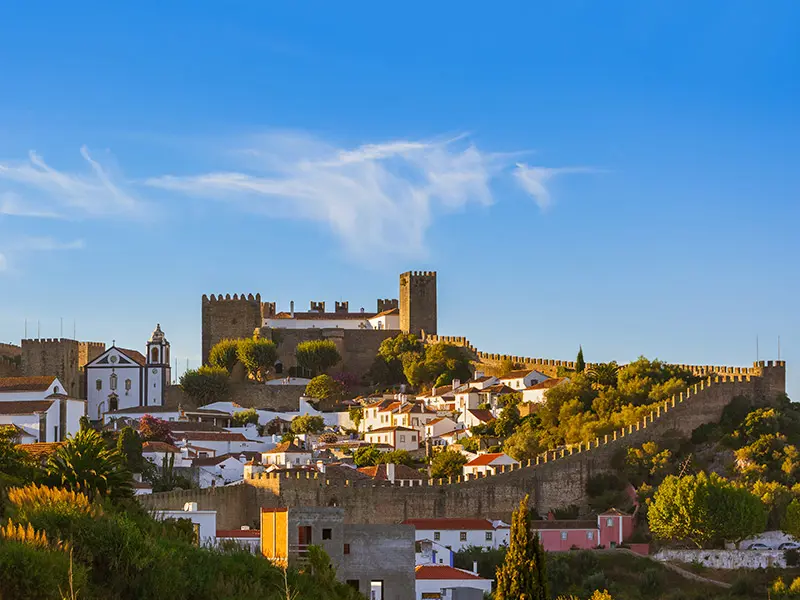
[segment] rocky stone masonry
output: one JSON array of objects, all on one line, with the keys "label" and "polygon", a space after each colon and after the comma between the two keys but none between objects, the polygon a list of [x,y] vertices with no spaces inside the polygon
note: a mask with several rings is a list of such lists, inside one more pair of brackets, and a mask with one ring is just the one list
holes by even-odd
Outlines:
[{"label": "rocky stone masonry", "polygon": [[612,457],[619,449],[676,433],[686,437],[700,425],[719,421],[724,408],[737,396],[748,396],[756,403],[767,403],[778,394],[785,393],[785,361],[761,361],[751,368],[697,367],[698,371],[730,369],[729,374],[707,376],[699,383],[665,401],[641,421],[589,442],[546,452],[518,468],[508,468],[493,476],[473,477],[423,481],[423,485],[413,486],[372,481],[334,480],[318,474],[265,474],[246,480],[244,485],[193,491],[170,492],[139,497],[147,509],[165,509],[179,507],[188,501],[198,502],[199,508],[218,511],[219,528],[236,528],[256,522],[261,507],[296,506],[342,506],[348,522],[379,523],[396,523],[408,518],[459,516],[508,520],[524,494],[530,494],[535,507],[541,515],[554,508],[586,504],[585,485],[593,475],[609,470]]}]

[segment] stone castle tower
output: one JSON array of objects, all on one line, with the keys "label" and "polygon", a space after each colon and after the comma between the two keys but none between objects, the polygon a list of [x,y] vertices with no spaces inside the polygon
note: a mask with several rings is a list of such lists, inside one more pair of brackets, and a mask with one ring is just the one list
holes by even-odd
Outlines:
[{"label": "stone castle tower", "polygon": [[86,398],[86,393],[83,367],[89,362],[105,351],[105,344],[97,342],[84,342],[63,338],[45,338],[41,339],[22,339],[21,354],[21,372],[23,376],[56,376],[65,387],[65,392],[70,396],[76,398]]},{"label": "stone castle tower", "polygon": [[274,312],[274,303],[262,303],[260,294],[224,295],[202,296],[202,351],[203,363],[207,364],[211,348],[219,341],[228,338],[235,339],[252,337],[255,329],[260,328],[263,323],[263,317]]},{"label": "stone castle tower", "polygon": [[400,291],[399,305],[401,330],[406,333],[412,333],[418,336],[424,331],[426,335],[435,335],[437,331],[437,275],[435,271],[411,271],[400,274]]}]

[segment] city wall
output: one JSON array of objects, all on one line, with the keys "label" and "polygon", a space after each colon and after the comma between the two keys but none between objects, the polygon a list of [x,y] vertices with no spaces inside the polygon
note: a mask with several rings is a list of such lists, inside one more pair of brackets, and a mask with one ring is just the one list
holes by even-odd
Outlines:
[{"label": "city wall", "polygon": [[491,476],[449,480],[427,480],[420,486],[408,486],[376,481],[329,480],[322,474],[263,474],[244,481],[245,485],[210,490],[162,493],[139,498],[147,509],[164,509],[180,507],[187,501],[198,501],[201,508],[217,509],[220,528],[235,528],[258,519],[259,507],[298,506],[339,506],[344,508],[347,522],[372,523],[396,523],[407,518],[462,516],[508,520],[521,499],[528,493],[537,512],[544,515],[548,510],[575,504],[581,506],[586,504],[585,485],[591,477],[608,469],[614,454],[625,447],[678,434],[685,437],[700,425],[719,421],[723,410],[735,396],[748,396],[758,403],[768,402],[776,394],[785,392],[785,362],[758,363],[747,373],[708,376],[699,383],[660,404],[640,421],[585,443],[546,452],[525,464]]},{"label": "city wall", "polygon": [[[279,412],[294,411],[298,410],[299,400],[305,389],[305,385],[267,385],[252,383],[231,383],[229,387],[230,392],[228,397],[220,400],[229,400],[238,404],[244,408],[259,408]],[[168,387],[166,391],[164,405],[170,408],[176,408],[180,406],[185,409],[198,408],[197,402],[182,391],[179,385],[173,385]]]}]

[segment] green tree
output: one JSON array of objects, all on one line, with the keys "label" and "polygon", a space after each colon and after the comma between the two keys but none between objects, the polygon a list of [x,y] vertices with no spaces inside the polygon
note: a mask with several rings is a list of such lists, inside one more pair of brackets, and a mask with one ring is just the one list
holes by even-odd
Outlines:
[{"label": "green tree", "polygon": [[114,499],[128,498],[132,495],[131,474],[127,468],[125,458],[119,451],[107,449],[101,435],[96,430],[86,430],[69,437],[66,442],[48,459],[47,468],[48,478],[52,485],[63,487],[72,491],[86,494],[90,500],[100,497],[108,497]]},{"label": "green tree", "polygon": [[360,427],[363,417],[363,408],[360,406],[353,406],[348,409],[348,415],[350,419],[354,425],[357,431]]},{"label": "green tree", "polygon": [[617,385],[617,381],[619,368],[616,362],[612,362],[608,363],[603,363],[595,365],[589,369],[588,374],[591,382],[596,383],[602,386],[609,386],[614,387]]},{"label": "green tree", "polygon": [[236,354],[238,361],[242,363],[250,376],[259,381],[265,381],[268,373],[274,366],[277,359],[277,348],[274,342],[270,340],[260,339],[247,339],[239,340]]},{"label": "green tree", "polygon": [[314,340],[299,343],[296,348],[295,355],[297,361],[300,366],[308,370],[315,375],[326,371],[341,361],[341,356],[334,342],[330,340]]},{"label": "green tree", "polygon": [[372,466],[377,465],[380,460],[382,452],[373,445],[363,446],[355,451],[353,455],[354,464],[358,467]]},{"label": "green tree", "polygon": [[515,405],[510,405],[503,409],[503,410],[499,417],[494,420],[493,424],[494,432],[499,438],[504,439],[508,437],[514,432],[521,422],[520,414],[518,409]]},{"label": "green tree", "polygon": [[504,452],[516,460],[521,462],[533,459],[548,448],[543,447],[540,441],[540,433],[536,427],[535,422],[531,419],[525,419],[522,423],[505,441],[503,445]]},{"label": "green tree", "polygon": [[80,417],[79,422],[79,428],[80,430],[84,430],[90,428],[91,428],[91,422],[88,416],[84,415]]},{"label": "green tree", "polygon": [[[34,463],[27,454],[18,447],[14,429],[10,427],[6,427],[0,426],[0,484],[4,479],[12,483],[24,483],[28,482],[33,478],[34,470]],[[2,503],[0,497],[0,506]]]},{"label": "green tree", "polygon": [[727,480],[713,473],[709,476],[702,472],[697,475],[678,476],[668,476],[659,486],[648,506],[648,518],[651,533],[659,539],[688,540],[700,547],[710,542],[737,541],[763,531],[766,524],[767,514],[762,501],[744,488],[737,487]]},{"label": "green tree", "polygon": [[782,530],[796,538],[800,538],[800,501],[797,499],[793,499],[787,507],[782,524]]},{"label": "green tree", "polygon": [[500,362],[499,369],[499,375],[504,376],[515,370],[517,366],[511,359],[506,357]]},{"label": "green tree", "polygon": [[528,508],[528,495],[521,502],[519,508],[513,513],[509,548],[503,565],[497,569],[495,600],[548,600],[549,596],[546,569],[545,555],[538,538],[531,530],[531,518]]},{"label": "green tree", "polygon": [[441,478],[456,477],[462,475],[463,470],[463,466],[467,461],[466,457],[459,452],[451,450],[445,450],[436,454],[431,463],[431,477],[436,478]]},{"label": "green tree", "polygon": [[188,370],[181,375],[179,382],[181,389],[191,398],[200,405],[222,400],[227,397],[229,389],[229,382],[228,371],[222,367],[202,366],[196,370]]},{"label": "green tree", "polygon": [[586,366],[584,359],[584,353],[583,355],[582,345],[580,345],[575,364],[575,372],[581,373],[585,370]]},{"label": "green tree", "polygon": [[117,450],[125,459],[127,469],[134,473],[141,473],[145,466],[142,454],[142,441],[138,433],[131,426],[126,426],[120,432],[117,439]]},{"label": "green tree", "polygon": [[257,412],[254,408],[251,408],[236,412],[232,416],[232,422],[235,427],[245,427],[251,424],[258,426],[259,422],[259,416]]},{"label": "green tree", "polygon": [[324,429],[325,425],[323,417],[312,415],[302,415],[294,418],[291,423],[291,431],[296,434],[321,433]]},{"label": "green tree", "polygon": [[223,369],[229,374],[238,360],[238,353],[240,340],[230,339],[223,339],[211,348],[208,361],[210,366]]},{"label": "green tree", "polygon": [[315,376],[308,384],[305,389],[304,395],[311,398],[320,399],[340,399],[343,395],[343,387],[341,383],[327,374]]},{"label": "green tree", "polygon": [[414,462],[410,454],[407,450],[396,450],[394,451],[384,452],[379,456],[376,464],[401,464],[407,466],[412,466]]}]

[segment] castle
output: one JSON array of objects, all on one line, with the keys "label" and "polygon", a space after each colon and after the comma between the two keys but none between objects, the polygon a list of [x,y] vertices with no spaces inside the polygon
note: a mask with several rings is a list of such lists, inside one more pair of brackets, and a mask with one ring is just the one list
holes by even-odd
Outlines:
[{"label": "castle", "polygon": [[326,311],[325,301],[311,301],[309,311],[295,311],[293,301],[287,311],[277,312],[275,302],[262,302],[260,294],[202,296],[202,361],[207,362],[211,348],[222,339],[250,338],[257,332],[260,337],[273,340],[278,347],[277,373],[296,367],[294,352],[298,343],[311,340],[333,340],[342,357],[342,363],[336,368],[361,375],[369,369],[382,341],[401,332],[416,334],[423,338],[437,333],[437,272],[410,271],[401,274],[399,280],[399,299],[377,299],[375,312],[368,312],[363,308],[356,312],[350,312],[348,302],[335,302],[334,312]]}]

